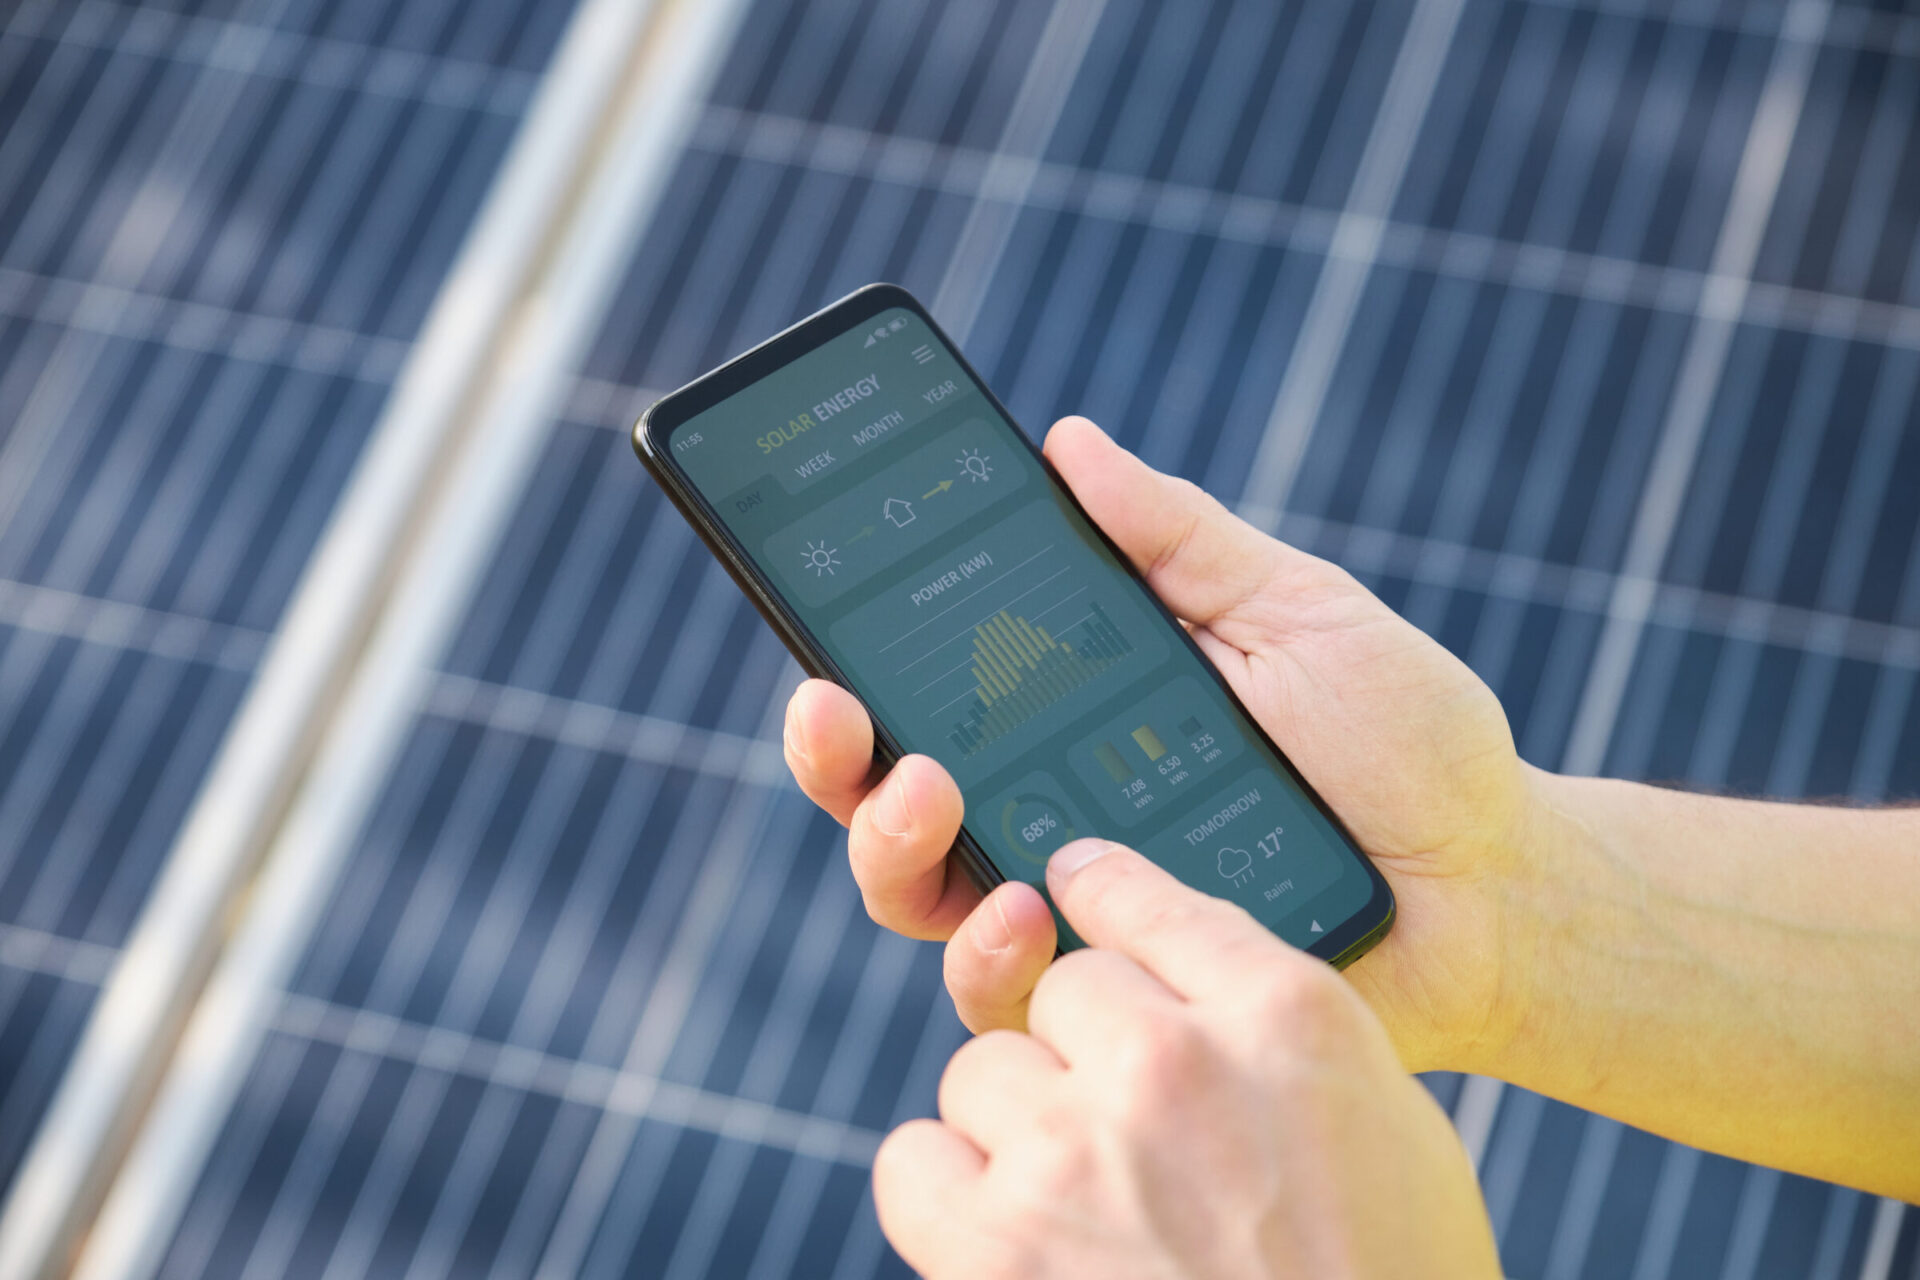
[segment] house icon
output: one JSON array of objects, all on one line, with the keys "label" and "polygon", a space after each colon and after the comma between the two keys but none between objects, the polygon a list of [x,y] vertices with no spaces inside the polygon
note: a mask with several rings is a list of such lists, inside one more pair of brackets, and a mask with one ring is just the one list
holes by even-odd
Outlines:
[{"label": "house icon", "polygon": [[902,527],[916,519],[911,503],[897,498],[889,498],[883,506],[883,515],[896,527]]}]

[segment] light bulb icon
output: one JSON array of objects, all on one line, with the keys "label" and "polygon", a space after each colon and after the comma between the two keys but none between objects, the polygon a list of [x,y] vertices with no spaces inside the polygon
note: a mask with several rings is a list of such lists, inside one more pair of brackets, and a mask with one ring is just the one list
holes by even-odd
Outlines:
[{"label": "light bulb icon", "polygon": [[989,480],[991,473],[990,458],[982,455],[975,449],[966,449],[955,461],[960,465],[962,472],[971,482],[984,482]]},{"label": "light bulb icon", "polygon": [[832,576],[840,562],[837,556],[837,551],[822,541],[817,544],[809,541],[803,553],[804,567],[813,569],[817,577]]}]

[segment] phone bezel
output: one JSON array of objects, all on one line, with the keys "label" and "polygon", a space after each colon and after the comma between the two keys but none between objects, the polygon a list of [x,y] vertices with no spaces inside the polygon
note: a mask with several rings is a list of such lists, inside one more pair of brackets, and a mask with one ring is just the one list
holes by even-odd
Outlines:
[{"label": "phone bezel", "polygon": [[[679,426],[883,311],[899,308],[912,311],[936,334],[977,389],[1006,422],[1058,490],[1084,518],[1087,514],[1055,469],[915,296],[900,286],[876,282],[851,293],[650,405],[631,429],[634,449],[644,465],[809,675],[831,680],[852,692],[852,682],[801,621],[790,613],[772,583],[713,508],[672,459],[671,437]],[[1279,764],[1340,833],[1370,878],[1371,893],[1360,910],[1304,949],[1342,969],[1365,953],[1390,931],[1397,907],[1390,887],[1340,819],[1259,724],[1217,670],[1122,553],[1089,516],[1087,521],[1120,566],[1140,583],[1148,600],[1243,717]],[[967,873],[984,892],[1006,879],[963,825],[955,848]],[[879,761],[889,765],[903,754],[900,743],[869,705]]]}]

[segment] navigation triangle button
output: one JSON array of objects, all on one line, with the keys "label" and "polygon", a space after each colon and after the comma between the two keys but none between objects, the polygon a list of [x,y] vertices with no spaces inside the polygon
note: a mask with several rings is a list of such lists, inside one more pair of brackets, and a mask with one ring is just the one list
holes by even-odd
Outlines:
[{"label": "navigation triangle button", "polygon": [[1323,932],[1322,927],[1317,920],[1311,921],[1310,931],[1317,934]]}]

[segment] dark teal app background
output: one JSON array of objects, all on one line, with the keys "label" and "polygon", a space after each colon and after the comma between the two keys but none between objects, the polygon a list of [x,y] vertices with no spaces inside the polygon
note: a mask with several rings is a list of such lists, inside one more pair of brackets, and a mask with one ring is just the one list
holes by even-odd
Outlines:
[{"label": "dark teal app background", "polygon": [[672,435],[673,457],[903,748],[939,759],[963,789],[968,830],[1006,876],[1041,884],[1047,856],[1071,838],[1097,834],[1130,844],[1201,890],[1237,901],[1286,939],[1304,947],[1366,905],[1371,884],[1354,853],[1223,695],[1210,672],[1047,476],[1010,425],[916,314],[899,309],[880,314],[688,421]]}]

